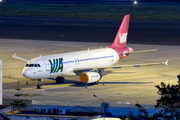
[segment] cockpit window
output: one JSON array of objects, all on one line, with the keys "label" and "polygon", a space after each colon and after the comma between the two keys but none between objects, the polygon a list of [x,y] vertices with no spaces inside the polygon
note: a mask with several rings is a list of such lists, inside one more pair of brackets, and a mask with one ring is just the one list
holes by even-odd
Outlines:
[{"label": "cockpit window", "polygon": [[29,67],[32,67],[36,64],[29,64]]},{"label": "cockpit window", "polygon": [[41,67],[40,64],[26,64],[26,67]]}]

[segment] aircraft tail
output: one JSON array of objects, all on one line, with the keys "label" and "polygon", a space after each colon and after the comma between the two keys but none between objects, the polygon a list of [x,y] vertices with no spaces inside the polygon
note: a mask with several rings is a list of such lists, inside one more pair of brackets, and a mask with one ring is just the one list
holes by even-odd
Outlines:
[{"label": "aircraft tail", "polygon": [[130,17],[130,15],[125,15],[121,24],[114,40],[114,41],[110,47],[111,48],[115,49],[123,47],[126,47],[127,37],[129,25]]}]

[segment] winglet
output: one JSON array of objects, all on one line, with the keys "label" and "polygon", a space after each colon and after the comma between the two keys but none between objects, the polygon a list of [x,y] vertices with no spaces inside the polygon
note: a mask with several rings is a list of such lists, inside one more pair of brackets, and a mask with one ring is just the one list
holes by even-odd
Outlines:
[{"label": "winglet", "polygon": [[169,60],[165,60],[167,61],[162,63],[166,65],[168,66],[168,64]]},{"label": "winglet", "polygon": [[11,57],[15,57],[14,58],[16,57],[16,53]]}]

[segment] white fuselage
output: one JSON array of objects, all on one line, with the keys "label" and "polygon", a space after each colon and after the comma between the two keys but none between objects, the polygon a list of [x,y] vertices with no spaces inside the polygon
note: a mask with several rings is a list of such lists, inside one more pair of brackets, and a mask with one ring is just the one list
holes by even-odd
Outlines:
[{"label": "white fuselage", "polygon": [[[57,76],[62,76],[75,75],[74,70],[78,70],[100,68],[104,68],[109,67],[117,63],[119,60],[120,59],[118,54],[114,49],[108,48],[100,48],[102,49],[98,49],[82,51],[67,53],[50,55],[37,57],[29,61],[26,67],[24,67],[23,72],[23,76],[32,79],[40,79]],[[38,66],[36,65],[39,64]]]}]

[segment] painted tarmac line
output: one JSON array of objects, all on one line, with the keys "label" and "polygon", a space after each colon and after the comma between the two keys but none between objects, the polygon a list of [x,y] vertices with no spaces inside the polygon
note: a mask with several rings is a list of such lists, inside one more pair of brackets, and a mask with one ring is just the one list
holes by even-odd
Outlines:
[{"label": "painted tarmac line", "polygon": [[[43,83],[43,89],[50,89],[61,88],[74,85],[73,83],[71,84],[60,84],[56,85],[58,84],[50,85],[44,85]],[[30,89],[26,89],[22,91],[29,91],[38,90],[36,89],[38,88],[34,87]]]},{"label": "painted tarmac line", "polygon": [[[165,72],[176,71],[180,70],[180,69],[173,69],[171,70],[162,71],[154,72],[144,73],[140,74],[124,76],[119,76],[119,74],[115,75],[119,77],[113,77],[112,78],[111,75],[106,76],[106,77],[100,80],[100,82],[109,81],[116,81],[120,79],[121,78],[125,78],[134,77],[146,75],[155,74],[161,73]],[[57,88],[61,88],[74,85],[76,83],[71,83],[69,84],[60,84],[56,85],[58,84],[50,85],[43,85],[44,90],[45,89],[50,89],[48,88],[52,89]],[[26,90],[22,90],[24,91],[28,91],[37,90],[36,87],[33,87],[33,88]],[[84,85],[84,89],[86,87],[86,85]],[[87,86],[88,87],[94,87],[92,86]],[[114,74],[112,75],[114,76]],[[108,76],[109,76],[110,76],[109,78]]]},{"label": "painted tarmac line", "polygon": [[123,76],[117,77],[113,77],[106,79],[102,79],[102,82],[104,80],[105,81],[110,80],[108,79],[115,80],[121,78],[135,77],[140,76],[152,74],[163,73],[165,72],[176,71],[180,70],[180,69],[171,69],[173,70],[168,70],[156,72],[145,73],[133,75]]},{"label": "painted tarmac line", "polygon": [[7,67],[1,69],[5,70],[12,70],[23,69],[25,67],[23,66],[18,66],[16,67],[9,67],[5,68]]}]

